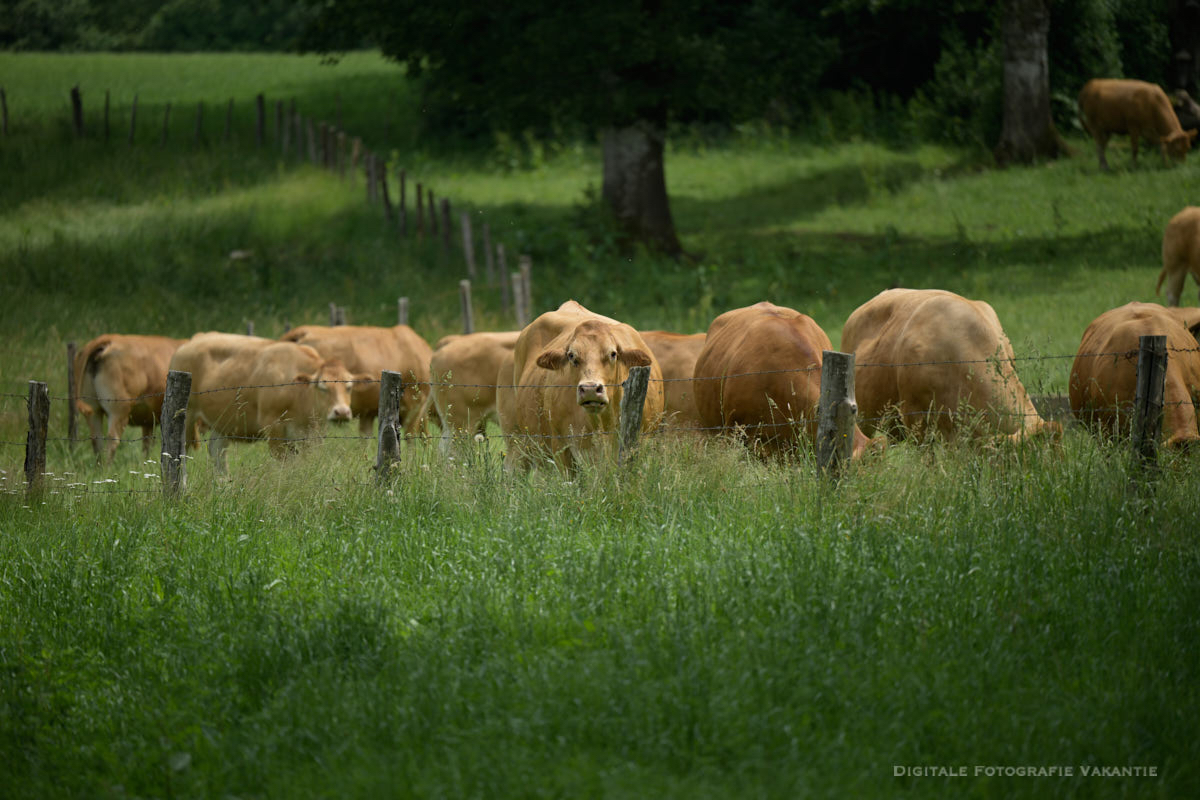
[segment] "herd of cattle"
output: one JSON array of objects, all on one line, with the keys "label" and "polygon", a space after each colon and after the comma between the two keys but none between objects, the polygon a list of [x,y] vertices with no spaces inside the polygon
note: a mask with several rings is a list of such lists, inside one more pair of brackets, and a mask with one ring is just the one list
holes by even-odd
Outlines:
[{"label": "herd of cattle", "polygon": [[[327,424],[356,420],[367,435],[378,411],[380,372],[390,370],[404,375],[400,415],[405,434],[418,437],[431,423],[440,427],[443,445],[482,432],[490,419],[498,423],[507,441],[507,466],[527,466],[550,458],[569,471],[579,457],[606,445],[617,428],[624,382],[633,366],[649,366],[642,432],[663,428],[739,435],[763,455],[785,451],[815,437],[823,352],[833,348],[827,335],[811,318],[795,310],[764,302],[720,314],[706,332],[690,335],[638,329],[569,301],[520,330],[445,336],[433,349],[409,327],[302,326],[278,340],[216,332],[200,333],[185,341],[155,336],[107,334],[90,341],[76,356],[78,408],[87,416],[97,454],[111,459],[127,424],[142,426],[146,449],[161,411],[168,369],[192,374],[186,429],[193,447],[205,431],[215,471],[224,473],[227,442],[265,440],[279,457]],[[843,329],[842,349],[855,354],[859,426],[854,429],[853,457],[885,446],[887,436],[982,435],[1019,441],[1033,436],[1061,437],[1061,424],[1041,418],[1015,371],[1012,347],[991,305],[941,290],[889,289],[852,312]],[[1128,427],[1136,386],[1136,356],[1141,335],[1166,335],[1169,354],[1164,401],[1164,432],[1170,447],[1200,442],[1196,416],[1200,405],[1200,310],[1134,302],[1101,314],[1086,329],[1070,375],[1070,405],[1076,417],[1099,431],[1111,434]]]},{"label": "herd of cattle", "polygon": [[[187,340],[108,333],[89,342],[77,355],[77,407],[87,416],[96,453],[111,460],[127,424],[142,426],[146,449],[161,411],[168,369],[192,373],[186,428],[191,447],[206,430],[215,470],[224,473],[227,442],[266,439],[274,455],[283,455],[325,423],[357,420],[366,436],[378,412],[381,371],[400,372],[405,381],[399,410],[405,434],[416,437],[436,423],[447,446],[455,436],[480,432],[494,419],[508,441],[507,464],[526,466],[549,457],[568,470],[579,456],[600,446],[617,427],[623,384],[632,366],[650,367],[642,427],[740,433],[761,453],[776,453],[815,438],[823,351],[833,349],[829,337],[812,319],[798,311],[764,302],[718,315],[705,335],[640,330],[569,301],[520,330],[443,337],[433,349],[410,327],[302,326],[276,340],[223,333],[200,333]],[[853,456],[884,446],[887,434],[956,436],[966,426],[1015,440],[1033,436],[1061,436],[1061,424],[1042,420],[1015,371],[1011,346],[991,305],[939,290],[890,289],[853,311],[843,328],[842,349],[854,353],[860,426],[854,429]],[[1087,327],[1069,377],[1072,413],[1094,428],[1111,433],[1128,426],[1136,385],[1136,355],[1140,335],[1166,335],[1169,354],[1166,378],[1164,428],[1169,446],[1200,441],[1196,413],[1200,405],[1200,309],[1177,308],[1188,273],[1200,280],[1200,208],[1188,207],[1172,218],[1164,234],[1158,290],[1166,281],[1168,307],[1136,302],[1103,313]],[[1112,133],[1129,134],[1135,160],[1139,137],[1159,144],[1164,160],[1184,158],[1198,131],[1184,129],[1161,87],[1134,80],[1090,80],[1078,96],[1081,117],[1096,143],[1101,168],[1107,168],[1105,148]],[[1184,95],[1185,107],[1200,117],[1200,107]]]}]

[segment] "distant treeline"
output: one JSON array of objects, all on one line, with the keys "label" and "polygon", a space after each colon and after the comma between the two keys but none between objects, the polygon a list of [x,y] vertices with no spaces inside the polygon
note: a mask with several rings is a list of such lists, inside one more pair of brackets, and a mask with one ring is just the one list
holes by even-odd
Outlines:
[{"label": "distant treeline", "polygon": [[[776,68],[797,77],[786,95],[760,112],[765,120],[786,124],[803,123],[829,96],[850,98],[849,114],[870,113],[869,129],[901,123],[920,136],[966,143],[994,143],[1000,126],[1002,44],[998,26],[1007,4],[990,0],[837,0],[791,5],[770,0],[746,2],[745,14],[760,13],[764,7],[793,17],[803,35],[776,62]],[[320,13],[353,14],[362,4],[345,0],[125,0],[0,0],[0,48],[17,50],[290,51],[321,43],[316,49],[328,49],[330,40],[312,36],[312,22]],[[1074,96],[1090,77],[1133,77],[1195,92],[1200,59],[1200,0],[1052,0],[1048,51],[1056,121],[1068,130],[1075,125]],[[535,14],[537,2],[496,9],[496,25],[528,17],[546,27],[546,15]],[[379,31],[353,32],[337,48],[379,47]],[[430,97],[430,123],[446,132],[459,126],[439,116],[437,98]],[[405,4],[397,3],[395,24],[405,26]],[[755,80],[754,75],[735,76],[736,80]]]}]

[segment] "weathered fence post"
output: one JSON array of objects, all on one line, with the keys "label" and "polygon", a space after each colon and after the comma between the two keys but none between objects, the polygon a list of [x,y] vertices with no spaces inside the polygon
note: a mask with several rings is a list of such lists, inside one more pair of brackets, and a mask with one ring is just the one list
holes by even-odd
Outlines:
[{"label": "weathered fence post", "polygon": [[464,334],[469,334],[474,332],[472,303],[471,298],[471,281],[468,279],[463,279],[459,281],[460,299],[463,322],[463,330]]},{"label": "weathered fence post", "polygon": [[818,406],[817,445],[818,468],[823,472],[837,478],[851,459],[854,442],[857,408],[854,387],[854,355],[832,351],[824,351],[822,355],[821,386]]},{"label": "weathered fence post", "polygon": [[286,149],[286,137],[284,133],[283,126],[284,103],[282,99],[275,100],[275,127],[274,131],[276,144],[284,144],[282,149]]},{"label": "weathered fence post", "polygon": [[625,463],[631,455],[637,443],[644,415],[644,404],[648,386],[650,366],[636,366],[629,369],[629,375],[622,385],[622,396],[619,414],[619,436],[618,463]]},{"label": "weathered fence post", "polygon": [[9,131],[8,120],[8,112],[6,94],[4,88],[0,86],[0,123],[2,123],[2,128],[1,128],[3,135],[7,136]]},{"label": "weathered fence post", "polygon": [[491,243],[490,228],[489,222],[483,222],[481,234],[484,254],[486,279],[489,286],[496,286],[495,261]]},{"label": "weathered fence post", "polygon": [[78,400],[75,367],[75,363],[77,351],[76,343],[72,341],[67,343],[67,374],[68,396],[68,410],[67,415],[69,448],[73,450],[77,441],[77,413],[76,404]]},{"label": "weathered fence post", "polygon": [[446,198],[442,198],[441,202],[442,220],[442,227],[443,249],[448,255],[451,251],[451,235],[452,233],[450,201]]},{"label": "weathered fence post", "polygon": [[378,448],[376,468],[376,479],[379,484],[388,478],[392,466],[400,461],[399,434],[400,421],[399,417],[400,401],[403,391],[403,381],[401,373],[384,370],[381,375],[378,415]]},{"label": "weathered fence post", "polygon": [[429,228],[429,232],[432,237],[437,237],[438,231],[437,210],[434,198],[434,193],[432,189],[427,187],[426,194],[428,206]]},{"label": "weathered fence post", "polygon": [[292,98],[285,116],[280,120],[282,127],[280,134],[280,147],[281,155],[286,158],[289,154],[290,150],[290,142],[295,114],[295,99]]},{"label": "weathered fence post", "polygon": [[398,207],[398,217],[401,236],[407,236],[408,232],[407,221],[406,192],[406,172],[403,168],[398,171],[399,186]]},{"label": "weathered fence post", "polygon": [[510,300],[511,288],[507,266],[505,249],[503,243],[497,243],[496,248],[497,269],[501,293],[501,310],[503,314],[507,314],[510,309]]},{"label": "weathered fence post", "polygon": [[369,205],[374,204],[377,192],[376,173],[376,163],[374,153],[369,151],[366,155],[364,161],[364,172],[366,183],[365,188],[366,200]]},{"label": "weathered fence post", "polygon": [[70,90],[70,95],[72,107],[73,126],[77,138],[82,138],[84,134],[84,124],[81,94],[78,84]]},{"label": "weathered fence post", "polygon": [[256,97],[256,116],[255,143],[257,147],[262,147],[264,140],[265,114],[265,99],[263,94],[259,93]]},{"label": "weathered fence post", "polygon": [[128,141],[129,145],[133,145],[135,140],[136,122],[137,117],[138,97],[135,93],[132,103]]},{"label": "weathered fence post", "polygon": [[163,483],[164,494],[169,497],[178,496],[186,487],[186,413],[192,380],[191,372],[169,370],[160,421],[162,441],[160,461],[160,472]]},{"label": "weathered fence post", "polygon": [[314,123],[311,117],[305,118],[307,146],[310,163],[314,165],[318,165],[318,151],[317,140]]},{"label": "weathered fence post", "polygon": [[202,101],[197,103],[195,122],[194,140],[194,144],[198,146],[202,142],[203,116],[204,105]]},{"label": "weathered fence post", "polygon": [[464,255],[466,262],[468,277],[474,280],[476,276],[475,252],[474,248],[470,216],[468,212],[465,211],[460,214],[460,222],[463,244]]},{"label": "weathered fence post", "polygon": [[105,90],[105,99],[103,119],[104,141],[108,144],[110,137],[110,90]]},{"label": "weathered fence post", "polygon": [[519,272],[515,271],[511,273],[510,278],[517,328],[524,328],[529,322],[528,311],[525,307],[521,276]]},{"label": "weathered fence post", "polygon": [[1135,462],[1143,471],[1153,471],[1157,466],[1157,450],[1162,424],[1165,376],[1167,364],[1166,336],[1162,335],[1152,336],[1139,336],[1139,345],[1132,441]]},{"label": "weathered fence post", "polygon": [[46,382],[29,381],[28,412],[29,427],[27,436],[24,468],[27,491],[33,493],[39,490],[42,486],[46,469],[46,443],[49,414],[49,398]]},{"label": "weathered fence post", "polygon": [[160,146],[165,147],[168,139],[170,113],[171,109],[171,104],[168,102],[165,106],[164,112],[162,132]]},{"label": "weathered fence post", "polygon": [[234,101],[232,97],[227,101],[227,105],[223,138],[225,143],[229,143],[232,135],[232,125]]},{"label": "weathered fence post", "polygon": [[339,178],[346,179],[348,158],[347,159],[346,136],[345,132],[341,130],[337,130],[335,139],[336,149],[336,168]]},{"label": "weathered fence post", "polygon": [[385,219],[390,223],[394,223],[394,214],[389,192],[388,187],[388,182],[386,165],[386,161],[381,160],[378,165],[377,172],[380,187]]},{"label": "weathered fence post", "polygon": [[531,287],[531,272],[532,264],[531,257],[527,255],[521,255],[519,258],[519,267],[521,279],[523,302],[523,306],[527,315],[533,316],[533,309]]},{"label": "weathered fence post", "polygon": [[344,309],[340,307],[334,302],[330,302],[329,306],[330,316],[330,326],[332,327],[344,324],[345,316]]},{"label": "weathered fence post", "polygon": [[416,232],[418,239],[423,239],[424,235],[424,219],[423,188],[422,183],[417,182],[416,187],[416,201],[415,205],[416,213]]},{"label": "weathered fence post", "polygon": [[246,325],[246,334],[249,336],[255,336],[255,326],[253,320],[247,320]]},{"label": "weathered fence post", "polygon": [[398,325],[409,325],[409,300],[408,296],[398,297]]}]

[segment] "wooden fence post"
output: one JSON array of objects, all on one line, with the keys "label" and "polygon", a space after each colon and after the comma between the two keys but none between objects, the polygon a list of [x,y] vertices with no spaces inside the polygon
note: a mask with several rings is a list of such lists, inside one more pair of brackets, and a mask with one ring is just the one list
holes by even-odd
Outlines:
[{"label": "wooden fence post", "polygon": [[76,404],[78,400],[75,367],[77,349],[75,341],[69,341],[67,345],[67,373],[68,395],[68,410],[67,415],[69,448],[73,450],[77,442],[77,411]]},{"label": "wooden fence post", "polygon": [[821,372],[821,386],[818,406],[817,445],[818,466],[821,471],[834,477],[838,477],[850,461],[853,449],[857,410],[854,388],[854,355],[832,351],[824,351]]},{"label": "wooden fence post", "polygon": [[108,143],[110,138],[110,90],[105,90],[105,99],[103,121],[104,139],[105,143]]},{"label": "wooden fence post", "polygon": [[227,101],[227,106],[225,119],[224,134],[223,138],[225,143],[229,143],[232,135],[232,125],[234,101],[232,97]]},{"label": "wooden fence post", "polygon": [[398,297],[398,325],[409,325],[409,300],[408,296]]},{"label": "wooden fence post", "polygon": [[276,144],[284,144],[282,149],[286,149],[286,139],[283,129],[283,124],[284,104],[282,99],[275,100],[275,127],[274,131]]},{"label": "wooden fence post", "polygon": [[133,146],[135,139],[136,124],[138,103],[138,97],[136,93],[133,99],[131,111],[130,126],[128,140],[129,145]]},{"label": "wooden fence post", "polygon": [[507,314],[510,309],[510,302],[511,286],[507,266],[505,249],[503,243],[497,243],[496,248],[496,254],[498,275],[501,293],[501,310],[503,314]]},{"label": "wooden fence post", "polygon": [[416,187],[416,201],[415,205],[416,213],[416,232],[418,239],[423,239],[424,235],[424,216],[423,193],[422,183],[417,182]]},{"label": "wooden fence post", "polygon": [[496,286],[495,261],[491,242],[490,227],[489,223],[485,221],[482,226],[482,242],[484,254],[486,279],[489,286]]},{"label": "wooden fence post", "polygon": [[432,237],[437,237],[438,231],[437,210],[434,198],[434,193],[432,189],[427,187],[426,192],[428,206],[429,228],[429,232]]},{"label": "wooden fence post", "polygon": [[203,116],[204,105],[202,101],[197,103],[195,122],[194,141],[197,146],[202,142]]},{"label": "wooden fence post", "polygon": [[307,146],[310,163],[314,165],[318,164],[318,157],[317,140],[312,117],[305,118]]},{"label": "wooden fence post", "polygon": [[471,281],[468,279],[459,280],[460,300],[463,322],[463,334],[469,334],[474,332],[473,317],[473,312],[471,298]]},{"label": "wooden fence post", "polygon": [[335,139],[335,152],[336,168],[339,178],[346,179],[348,161],[346,143],[346,136],[345,132],[337,129]]},{"label": "wooden fence post", "polygon": [[619,436],[618,463],[624,463],[628,460],[637,444],[644,415],[644,404],[648,386],[650,366],[636,366],[629,369],[629,375],[622,385],[622,396],[619,414]]},{"label": "wooden fence post", "polygon": [[382,202],[384,211],[384,216],[388,223],[394,223],[394,217],[393,209],[389,194],[388,185],[386,162],[381,160],[377,166],[377,173],[380,186]]},{"label": "wooden fence post", "polygon": [[171,370],[168,373],[160,424],[162,443],[160,461],[160,472],[163,483],[164,494],[169,497],[178,496],[186,487],[186,413],[192,380],[191,372]]},{"label": "wooden fence post", "polygon": [[330,302],[329,305],[330,320],[329,325],[332,327],[338,325],[337,318],[338,320],[338,305],[334,302]]},{"label": "wooden fence post", "polygon": [[262,147],[264,140],[265,114],[265,99],[263,94],[259,93],[256,97],[256,117],[255,142],[257,147]]},{"label": "wooden fence post", "polygon": [[49,414],[49,398],[46,382],[29,381],[28,412],[29,427],[27,436],[24,469],[27,491],[31,493],[37,492],[42,487],[46,468],[46,443]]},{"label": "wooden fence post", "polygon": [[398,171],[399,186],[398,209],[398,215],[401,236],[407,236],[408,232],[407,221],[406,192],[406,172],[403,168]]},{"label": "wooden fence post", "polygon": [[466,262],[468,277],[473,280],[476,276],[475,252],[474,248],[470,216],[468,212],[465,211],[460,214],[460,224],[463,242],[464,255]]},{"label": "wooden fence post", "polygon": [[522,292],[523,306],[527,315],[533,316],[533,310],[531,286],[531,268],[532,266],[531,257],[527,255],[521,255],[519,258],[519,267],[521,278],[521,288]]},{"label": "wooden fence post", "polygon": [[527,326],[529,322],[528,313],[524,303],[524,294],[522,286],[521,274],[515,270],[510,276],[515,314],[517,328],[522,329]]},{"label": "wooden fence post", "polygon": [[169,123],[171,104],[168,102],[165,106],[164,112],[162,132],[160,146],[165,147],[168,139]]},{"label": "wooden fence post", "polygon": [[443,249],[448,255],[451,251],[451,212],[450,203],[447,198],[442,198],[441,202],[442,220],[442,229]]},{"label": "wooden fence post", "polygon": [[1162,424],[1165,376],[1167,364],[1166,336],[1139,336],[1139,347],[1132,441],[1135,463],[1144,471],[1153,471],[1157,466],[1157,450]]},{"label": "wooden fence post", "polygon": [[72,109],[73,126],[77,138],[82,138],[84,134],[84,124],[81,94],[78,84],[70,90],[70,94]]},{"label": "wooden fence post", "polygon": [[0,122],[2,122],[2,131],[3,135],[7,136],[9,131],[8,118],[8,111],[6,95],[4,88],[0,86]]},{"label": "wooden fence post", "polygon": [[295,101],[293,97],[286,113],[281,121],[282,129],[280,132],[280,147],[281,155],[286,158],[289,154],[290,150],[290,143],[295,113]]},{"label": "wooden fence post", "polygon": [[246,334],[249,336],[255,336],[255,326],[253,320],[246,320]]},{"label": "wooden fence post", "polygon": [[381,375],[378,415],[378,447],[376,467],[376,481],[381,484],[388,478],[392,466],[400,461],[399,434],[400,421],[399,417],[400,401],[403,391],[403,381],[401,373],[384,370]]}]

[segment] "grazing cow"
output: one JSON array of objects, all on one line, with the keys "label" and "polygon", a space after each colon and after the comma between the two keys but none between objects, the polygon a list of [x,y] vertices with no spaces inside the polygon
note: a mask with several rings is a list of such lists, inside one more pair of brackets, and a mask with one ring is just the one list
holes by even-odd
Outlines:
[{"label": "grazing cow", "polygon": [[[447,451],[453,435],[472,432],[484,434],[488,419],[498,419],[497,402],[497,376],[500,364],[512,353],[520,331],[506,332],[483,332],[443,337],[437,344],[430,362],[432,381],[430,399],[441,422],[443,451]],[[506,382],[511,383],[511,370]]]},{"label": "grazing cow", "polygon": [[[707,428],[743,431],[760,452],[769,456],[795,450],[803,441],[815,442],[823,352],[833,348],[827,335],[810,317],[792,309],[763,302],[723,313],[712,322],[694,371],[696,405],[702,425]],[[851,458],[859,458],[872,444],[856,425]]]},{"label": "grazing cow", "polygon": [[513,396],[500,402],[512,405],[511,415],[501,411],[501,422],[509,439],[507,466],[528,465],[539,451],[550,453],[563,470],[571,472],[579,458],[603,445],[617,432],[624,382],[633,366],[650,366],[650,372],[641,430],[648,433],[658,425],[664,409],[662,370],[639,333],[629,325],[593,313],[574,301],[567,301],[557,310],[541,314],[522,331],[513,350]]},{"label": "grazing cow", "polygon": [[701,427],[695,400],[693,384],[694,367],[707,337],[702,333],[689,335],[653,330],[640,332],[642,337],[658,362],[663,373],[665,402],[664,425],[680,429],[695,429]]},{"label": "grazing cow", "polygon": [[301,440],[314,436],[325,422],[345,423],[351,419],[350,399],[352,382],[372,379],[369,375],[352,375],[338,359],[326,359],[310,346],[255,337],[221,333],[201,333],[182,345],[171,360],[169,368],[192,373],[192,382],[187,411],[187,429],[192,432],[197,421],[210,428],[209,453],[217,474],[226,474],[225,448],[230,439],[248,441],[266,438],[272,455],[282,458]]},{"label": "grazing cow", "polygon": [[1132,302],[1099,315],[1086,329],[1071,371],[1069,382],[1070,405],[1075,416],[1096,431],[1109,435],[1130,430],[1136,393],[1139,338],[1144,335],[1163,335],[1167,337],[1167,364],[1163,401],[1163,427],[1168,447],[1193,447],[1200,437],[1197,426],[1197,411],[1200,407],[1200,355],[1197,338],[1200,334],[1200,309],[1168,309],[1156,304]]},{"label": "grazing cow", "polygon": [[1165,279],[1167,283],[1167,305],[1178,307],[1186,278],[1189,273],[1200,284],[1200,207],[1189,206],[1177,213],[1169,222],[1164,233],[1162,248],[1163,267],[1156,286],[1156,295],[1160,290]]},{"label": "grazing cow", "polygon": [[404,387],[400,403],[400,420],[404,431],[411,435],[424,431],[426,416],[422,412],[430,378],[429,367],[432,351],[427,342],[406,324],[392,327],[303,325],[291,330],[280,339],[311,346],[325,358],[340,360],[350,372],[371,375],[371,381],[355,385],[351,398],[351,412],[359,421],[360,432],[368,435],[378,414],[381,371],[394,371],[402,374]]},{"label": "grazing cow", "polygon": [[948,291],[901,289],[885,290],[851,313],[842,332],[842,349],[856,356],[856,391],[861,423],[867,432],[889,428],[897,432],[906,431],[919,438],[935,430],[950,438],[965,424],[980,419],[986,427],[1016,442],[1033,435],[1061,436],[1061,424],[1041,419],[1014,369],[1012,347],[993,308],[986,302],[967,299]]},{"label": "grazing cow", "polygon": [[[76,387],[76,407],[87,419],[91,434],[92,445],[97,457],[112,461],[126,426],[131,423],[143,429],[143,450],[148,457],[151,450],[153,427],[159,420],[163,403],[169,362],[174,353],[184,340],[156,336],[105,334],[90,340],[76,355],[74,367]],[[102,451],[101,440],[105,438],[103,417],[107,417],[107,444]]]},{"label": "grazing cow", "polygon": [[1137,80],[1093,79],[1084,86],[1079,95],[1078,103],[1084,126],[1095,140],[1101,169],[1108,169],[1105,151],[1110,134],[1128,134],[1131,139],[1132,160],[1136,162],[1139,136],[1159,145],[1165,164],[1171,158],[1183,162],[1197,133],[1197,129],[1183,130],[1167,95],[1158,85]]}]

